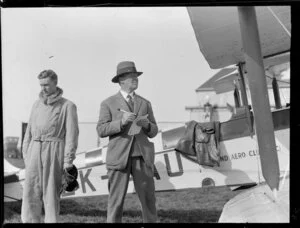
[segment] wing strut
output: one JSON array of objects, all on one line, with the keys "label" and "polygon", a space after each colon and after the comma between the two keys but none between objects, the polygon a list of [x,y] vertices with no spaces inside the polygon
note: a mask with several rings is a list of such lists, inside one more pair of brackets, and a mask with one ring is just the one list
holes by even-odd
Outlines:
[{"label": "wing strut", "polygon": [[246,61],[246,65],[253,109],[255,125],[255,130],[257,137],[261,163],[262,171],[264,178],[272,191],[276,199],[276,193],[279,187],[279,165],[275,142],[274,129],[268,95],[267,86],[265,78],[265,73],[261,49],[256,14],[254,6],[243,6],[238,8],[239,21],[240,25],[244,55]]},{"label": "wing strut", "polygon": [[240,80],[241,80],[240,86],[241,84],[241,90],[243,105],[245,107],[246,115],[249,127],[251,138],[252,138],[254,133],[253,132],[253,124],[251,120],[250,107],[248,103],[247,95],[246,90],[246,86],[244,74],[244,64],[240,62],[237,66],[238,66]]}]

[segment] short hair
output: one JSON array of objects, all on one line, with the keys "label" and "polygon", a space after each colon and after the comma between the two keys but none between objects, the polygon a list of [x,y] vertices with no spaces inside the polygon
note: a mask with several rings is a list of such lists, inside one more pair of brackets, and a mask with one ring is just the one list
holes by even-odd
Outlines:
[{"label": "short hair", "polygon": [[57,74],[52,70],[48,69],[50,70],[45,70],[41,72],[38,76],[38,79],[48,78],[48,77],[57,84],[58,80]]}]

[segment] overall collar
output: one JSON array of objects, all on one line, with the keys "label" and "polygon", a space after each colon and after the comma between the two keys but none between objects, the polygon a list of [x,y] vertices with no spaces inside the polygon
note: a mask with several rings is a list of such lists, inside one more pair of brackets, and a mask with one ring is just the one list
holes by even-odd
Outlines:
[{"label": "overall collar", "polygon": [[40,92],[39,97],[45,105],[51,105],[53,104],[62,98],[63,90],[60,88],[58,86],[56,92],[48,96],[44,93],[43,92],[43,91]]}]

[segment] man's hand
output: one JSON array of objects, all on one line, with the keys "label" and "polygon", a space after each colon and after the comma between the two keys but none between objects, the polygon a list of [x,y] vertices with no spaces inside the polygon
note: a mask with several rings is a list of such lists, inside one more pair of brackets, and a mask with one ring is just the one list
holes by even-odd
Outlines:
[{"label": "man's hand", "polygon": [[144,129],[148,129],[149,127],[150,120],[149,122],[148,118],[143,118],[138,120],[137,120],[136,124],[139,126],[143,127]]},{"label": "man's hand", "polygon": [[129,124],[128,123],[133,121],[136,117],[137,116],[133,113],[125,112],[127,113],[123,113],[122,120],[121,119],[122,123],[122,126]]}]

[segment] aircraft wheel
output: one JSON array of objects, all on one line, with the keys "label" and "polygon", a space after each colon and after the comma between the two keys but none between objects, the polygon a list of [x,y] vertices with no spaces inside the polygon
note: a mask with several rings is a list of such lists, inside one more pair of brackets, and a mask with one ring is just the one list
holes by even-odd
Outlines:
[{"label": "aircraft wheel", "polygon": [[215,181],[211,178],[207,178],[203,179],[202,183],[202,187],[211,187],[215,186]]}]

